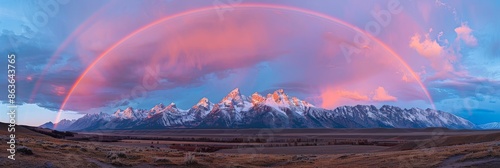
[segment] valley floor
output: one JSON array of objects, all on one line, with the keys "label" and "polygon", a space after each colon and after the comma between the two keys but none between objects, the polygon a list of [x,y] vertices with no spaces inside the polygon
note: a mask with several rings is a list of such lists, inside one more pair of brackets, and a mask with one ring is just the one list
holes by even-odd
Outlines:
[{"label": "valley floor", "polygon": [[[255,147],[223,149],[212,152],[192,152],[170,148],[173,143],[181,144],[177,141],[173,142],[156,140],[126,140],[115,142],[78,141],[63,139],[56,139],[18,126],[16,134],[19,143],[16,145],[27,147],[24,151],[18,149],[15,162],[7,158],[7,151],[0,153],[0,167],[128,167],[500,167],[500,131],[487,131],[471,134],[466,133],[458,135],[424,137],[417,141],[407,140],[400,144],[390,146],[368,145],[323,145],[276,147]],[[5,129],[1,128],[0,132],[3,140],[7,140]],[[2,143],[3,148],[7,148],[6,143]],[[404,140],[406,137],[394,136]],[[192,141],[187,141],[186,144],[192,144]]]}]

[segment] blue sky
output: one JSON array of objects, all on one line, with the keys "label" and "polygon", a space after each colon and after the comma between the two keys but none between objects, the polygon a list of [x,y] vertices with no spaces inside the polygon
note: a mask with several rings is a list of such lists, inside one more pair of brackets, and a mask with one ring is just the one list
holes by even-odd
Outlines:
[{"label": "blue sky", "polygon": [[[478,124],[500,121],[499,101],[500,91],[500,21],[492,15],[500,10],[500,2],[496,1],[395,0],[375,1],[322,1],[308,2],[296,0],[253,1],[249,0],[235,1],[218,0],[210,1],[98,1],[50,0],[45,3],[41,1],[14,1],[0,0],[0,50],[5,54],[15,52],[17,56],[17,92],[19,107],[18,121],[22,124],[39,125],[48,121],[56,121],[58,111],[62,110],[60,119],[74,119],[88,113],[111,112],[131,106],[148,109],[157,104],[175,102],[180,108],[187,109],[204,97],[216,103],[234,88],[239,88],[243,94],[248,95],[257,92],[264,95],[278,89],[284,89],[287,94],[298,97],[320,107],[331,109],[342,105],[373,104],[379,106],[386,104],[404,107],[434,108],[452,113]],[[2,115],[0,121],[7,122],[7,115]],[[0,93],[7,96],[5,88]],[[6,71],[1,71],[2,76],[6,76]],[[4,79],[2,86],[8,85]],[[8,101],[5,96],[0,101]],[[4,58],[1,63],[8,64]]]}]

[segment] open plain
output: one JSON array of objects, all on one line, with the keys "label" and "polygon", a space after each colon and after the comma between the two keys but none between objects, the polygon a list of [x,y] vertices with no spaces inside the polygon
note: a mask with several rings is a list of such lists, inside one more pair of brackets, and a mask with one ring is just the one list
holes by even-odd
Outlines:
[{"label": "open plain", "polygon": [[[217,130],[213,129],[139,130],[130,131],[126,130],[106,130],[90,132],[60,132],[32,127],[19,126],[16,128],[17,146],[16,161],[7,158],[7,151],[0,153],[0,167],[7,167],[496,167],[500,166],[500,131],[496,130],[484,131],[462,130],[451,130],[440,128],[416,129],[267,129]],[[6,124],[2,124],[0,128],[4,142],[7,140]],[[2,143],[5,149],[7,143]]]}]

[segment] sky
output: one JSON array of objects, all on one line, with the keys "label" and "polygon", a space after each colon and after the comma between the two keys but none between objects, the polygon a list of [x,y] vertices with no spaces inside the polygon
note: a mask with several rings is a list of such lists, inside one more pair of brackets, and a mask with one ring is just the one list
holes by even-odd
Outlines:
[{"label": "sky", "polygon": [[[213,0],[89,1],[63,0],[31,1],[26,0],[14,1],[0,0],[0,50],[3,54],[16,53],[16,88],[18,108],[17,124],[40,125],[49,121],[57,122],[62,119],[76,119],[86,114],[102,112],[110,113],[128,107],[148,109],[159,103],[168,104],[174,101],[180,109],[188,109],[205,96],[215,104],[234,88],[239,88],[242,94],[250,95],[255,92],[265,95],[279,89],[322,108],[331,109],[345,105],[369,104],[378,106],[391,105],[407,108],[415,107],[436,109],[452,113],[478,124],[500,121],[500,22],[494,15],[500,11],[500,2],[492,0],[477,1],[441,0],[386,0],[368,1],[364,0],[316,1],[286,0],[261,1],[255,0]],[[7,96],[1,96],[0,108],[7,109]],[[8,122],[8,115],[0,115],[0,121]],[[0,95],[7,95],[7,89],[0,89]],[[7,80],[0,80],[1,86],[7,86]],[[1,59],[1,65],[7,65],[7,59]],[[0,74],[7,77],[6,69]]]}]

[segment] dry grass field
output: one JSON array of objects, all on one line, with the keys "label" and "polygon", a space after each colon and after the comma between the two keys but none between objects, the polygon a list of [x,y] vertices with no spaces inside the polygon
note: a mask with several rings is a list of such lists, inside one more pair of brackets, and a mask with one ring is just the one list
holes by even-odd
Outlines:
[{"label": "dry grass field", "polygon": [[[7,151],[0,153],[0,167],[59,167],[63,168],[70,167],[500,167],[500,133],[486,132],[475,135],[462,135],[444,136],[416,141],[407,142],[391,147],[375,146],[343,145],[309,146],[230,149],[223,149],[212,153],[179,151],[168,147],[168,144],[154,143],[132,143],[123,141],[117,142],[104,142],[78,141],[53,138],[18,126],[16,132],[18,142],[17,147],[26,147],[18,150],[15,162],[7,158]],[[7,128],[2,124],[0,130],[2,141],[7,142]],[[6,149],[8,144],[2,143],[2,147]]]}]

